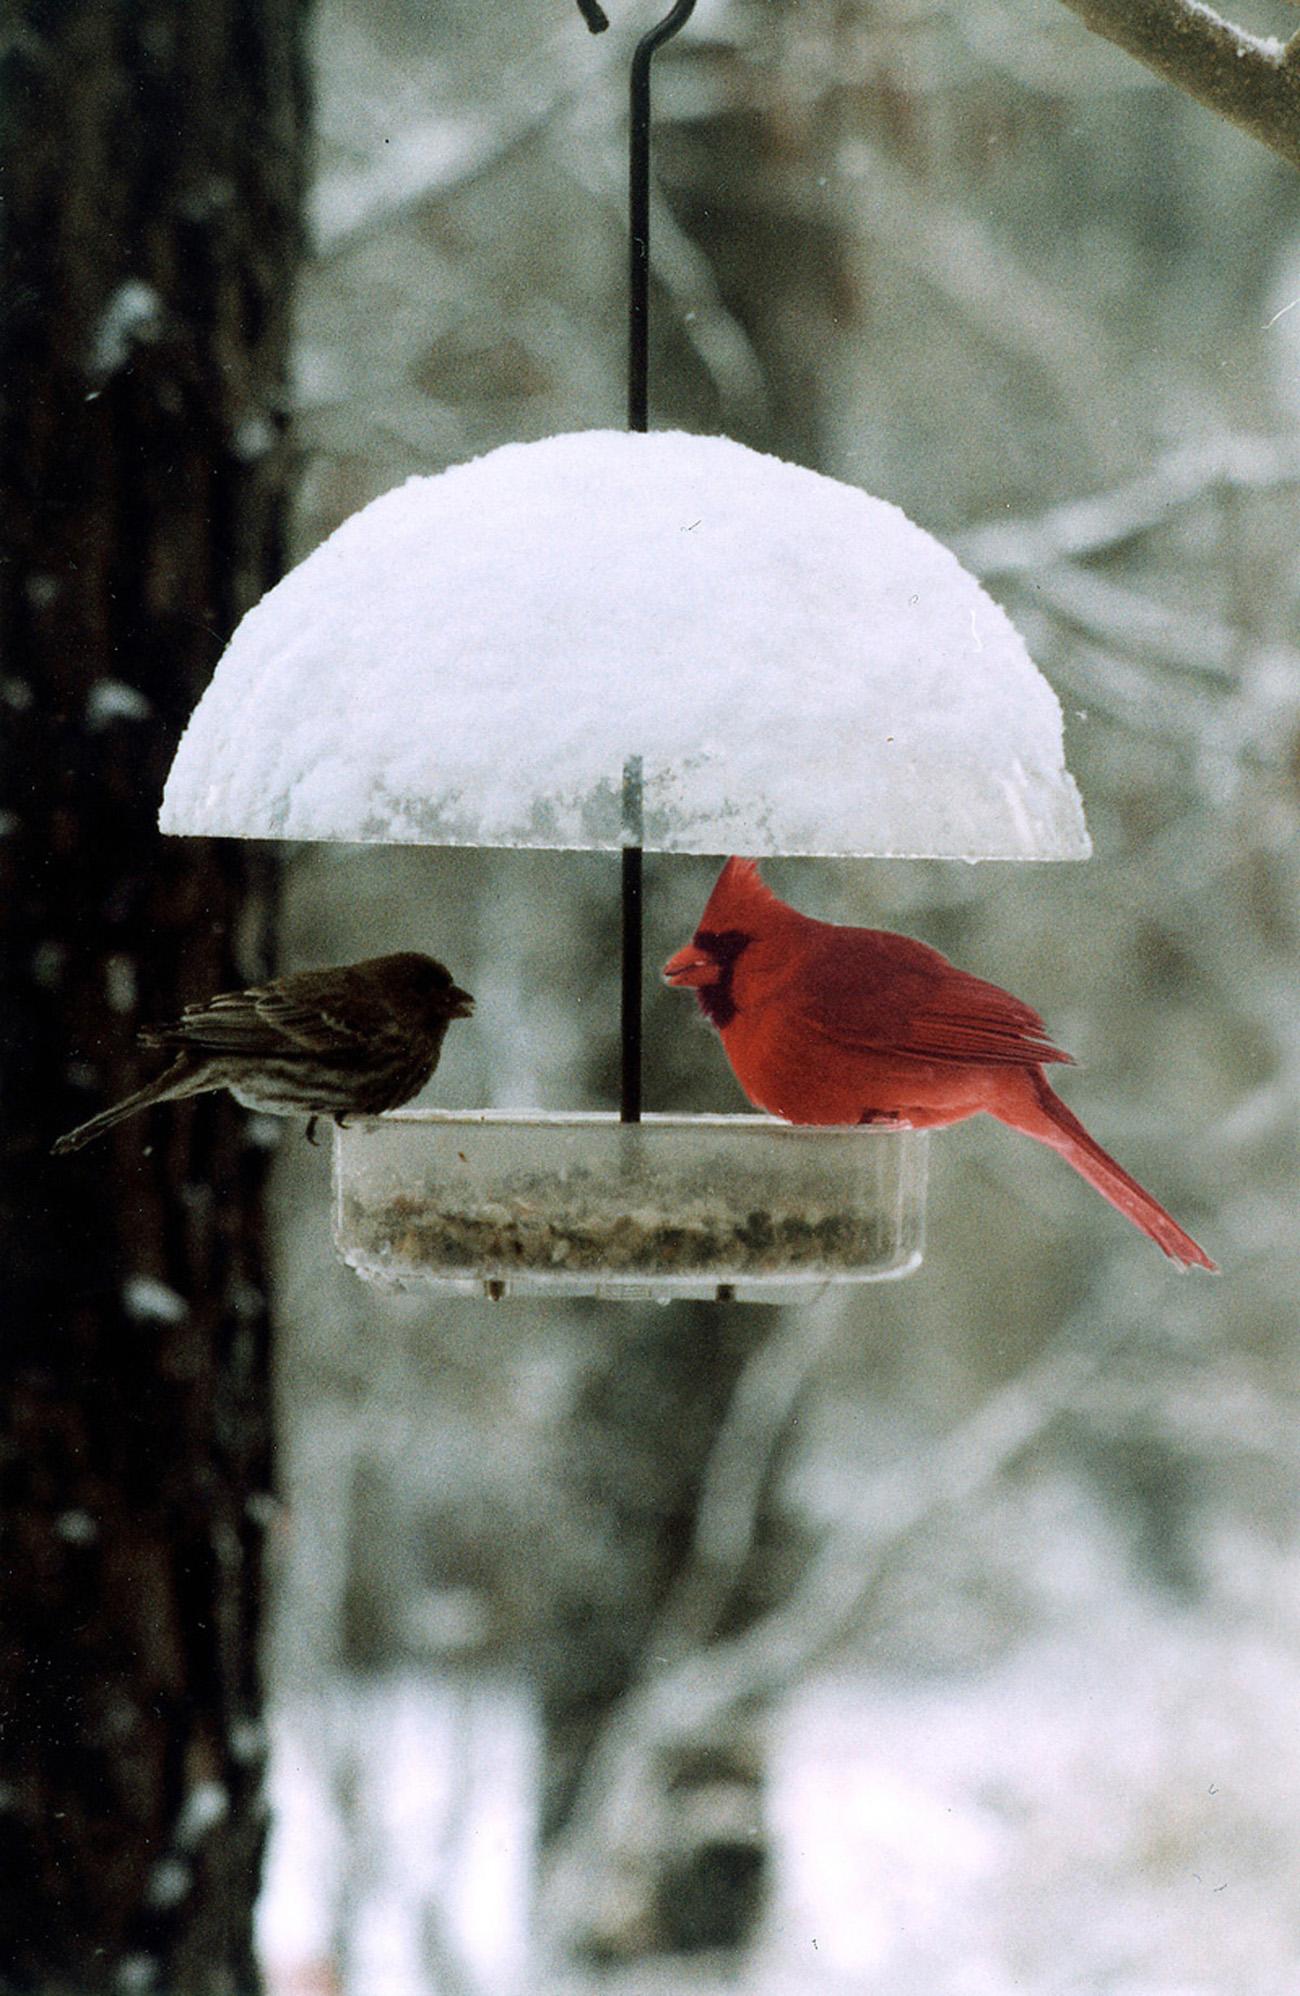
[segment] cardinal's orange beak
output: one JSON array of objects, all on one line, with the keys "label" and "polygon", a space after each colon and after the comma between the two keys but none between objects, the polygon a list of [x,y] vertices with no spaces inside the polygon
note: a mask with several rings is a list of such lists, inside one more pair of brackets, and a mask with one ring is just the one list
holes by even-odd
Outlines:
[{"label": "cardinal's orange beak", "polygon": [[698,987],[711,985],[718,980],[719,966],[716,960],[692,943],[687,945],[672,956],[663,967],[662,976],[668,984],[678,987]]}]

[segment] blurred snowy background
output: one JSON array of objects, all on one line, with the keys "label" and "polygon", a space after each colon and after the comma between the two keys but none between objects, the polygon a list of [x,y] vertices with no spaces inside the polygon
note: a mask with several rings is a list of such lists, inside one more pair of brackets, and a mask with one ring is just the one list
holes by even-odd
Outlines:
[{"label": "blurred snowy background", "polygon": [[[1056,1160],[999,1128],[968,1125],[934,1143],[929,1261],[918,1278],[804,1313],[384,1300],[330,1259],[326,1155],[286,1142],[277,1181],[283,1513],[272,1668],[275,1821],[259,1927],[276,1996],[469,1996],[744,1989],[766,1996],[1293,1996],[1300,1973],[1300,1428],[1295,1421],[1300,872],[1300,182],[1279,161],[1088,33],[1056,0],[707,0],[658,63],[652,405],[656,425],[725,432],[894,499],[955,548],[1011,611],[1058,691],[1098,854],[1087,867],[773,863],[772,883],[811,913],[908,929],[1035,1003],[1085,1065],[1065,1081],[1070,1102],[1224,1264],[1220,1281],[1182,1279]],[[614,31],[594,41],[571,0],[319,0],[314,20],[319,146],[298,355],[299,553],[392,483],[511,440],[622,422],[625,60],[653,8],[613,5]],[[475,1026],[453,1036],[434,1088],[443,1104],[608,1105],[616,1077],[616,865],[606,857],[316,849],[291,862],[283,967],[405,946],[434,950],[480,998]],[[657,992],[648,1010],[648,1102],[655,1108],[740,1108],[720,1053],[680,994]],[[708,861],[648,864],[648,961],[688,936],[714,870]],[[1286,6],[1242,0],[1237,16],[1265,33],[1295,26]]]}]

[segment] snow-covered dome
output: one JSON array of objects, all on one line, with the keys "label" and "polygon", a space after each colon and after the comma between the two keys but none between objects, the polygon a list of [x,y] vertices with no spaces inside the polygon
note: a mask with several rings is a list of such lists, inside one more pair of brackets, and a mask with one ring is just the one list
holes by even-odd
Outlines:
[{"label": "snow-covered dome", "polygon": [[[719,437],[591,431],[507,446],[436,476],[414,477],[351,517],[244,617],[184,735],[164,795],[160,825],[168,833],[417,843],[602,848],[640,842],[653,851],[1025,858],[1085,858],[1090,848],[1078,794],[1063,764],[1061,709],[1007,617],[945,547],[886,501]],[[642,823],[627,811],[628,766],[640,767]]]}]

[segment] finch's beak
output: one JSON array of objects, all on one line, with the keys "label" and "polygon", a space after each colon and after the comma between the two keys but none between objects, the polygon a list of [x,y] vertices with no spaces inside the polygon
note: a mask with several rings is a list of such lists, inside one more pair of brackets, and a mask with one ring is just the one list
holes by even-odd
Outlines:
[{"label": "finch's beak", "polygon": [[692,944],[688,944],[672,956],[663,967],[662,974],[665,982],[676,987],[701,987],[717,983],[720,968],[716,960]]},{"label": "finch's beak", "polygon": [[475,1002],[471,994],[453,985],[448,995],[449,1003],[449,1018],[467,1018],[472,1016]]}]

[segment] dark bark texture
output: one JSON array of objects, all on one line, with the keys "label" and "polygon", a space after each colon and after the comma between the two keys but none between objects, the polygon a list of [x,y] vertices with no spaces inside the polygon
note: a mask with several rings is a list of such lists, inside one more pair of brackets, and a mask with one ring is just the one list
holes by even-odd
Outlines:
[{"label": "dark bark texture", "polygon": [[284,375],[303,183],[303,0],[28,0],[8,15],[0,78],[4,317],[0,329],[0,1158],[0,1988],[10,1991],[236,1992],[254,1986],[250,1920],[263,1836],[258,1648],[263,1534],[271,1514],[268,1349],[261,1200],[265,1158],[227,1097],[151,1112],[72,1159],[50,1159],[51,1138],[143,1079],[135,1027],[266,969],[274,877],[264,851],[158,837],[156,807],[178,736],[234,623],[281,568],[286,474]]}]

